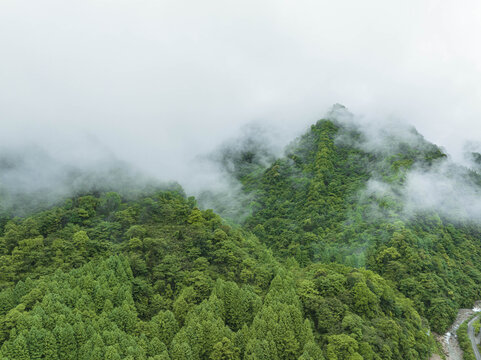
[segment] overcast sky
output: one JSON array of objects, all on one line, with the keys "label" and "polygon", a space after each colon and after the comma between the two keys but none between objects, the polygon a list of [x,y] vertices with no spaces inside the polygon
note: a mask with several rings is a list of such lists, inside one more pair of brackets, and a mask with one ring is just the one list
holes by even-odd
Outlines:
[{"label": "overcast sky", "polygon": [[165,178],[181,178],[188,173],[187,160],[198,154],[210,151],[223,141],[235,135],[245,123],[261,122],[268,126],[275,124],[277,140],[286,142],[323,115],[333,103],[341,103],[368,122],[388,118],[411,123],[429,140],[444,146],[455,155],[464,142],[481,140],[481,2],[477,0],[349,1],[279,1],[85,0],[0,0],[0,142],[7,146],[37,142],[62,157],[87,162],[104,150]]}]

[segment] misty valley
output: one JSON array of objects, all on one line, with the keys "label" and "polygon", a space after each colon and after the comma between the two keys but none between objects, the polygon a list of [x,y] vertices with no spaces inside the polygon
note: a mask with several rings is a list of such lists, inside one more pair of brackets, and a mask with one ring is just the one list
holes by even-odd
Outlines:
[{"label": "misty valley", "polygon": [[[133,171],[121,162],[108,163],[100,169],[65,166],[59,168],[39,151],[0,153],[0,359],[106,360],[346,360],[447,359],[442,340],[461,308],[471,308],[481,295],[481,154],[468,152],[464,162],[456,162],[438,146],[427,141],[413,127],[369,128],[359,124],[343,106],[335,106],[331,112],[294,140],[278,155],[254,135],[226,144],[210,157],[230,186],[221,190],[205,189],[192,196],[177,183],[165,183]],[[456,335],[465,359],[476,359],[468,333],[468,319],[464,319]],[[478,319],[472,333],[478,336],[481,326]],[[43,165],[47,169],[43,175],[36,167]]]}]

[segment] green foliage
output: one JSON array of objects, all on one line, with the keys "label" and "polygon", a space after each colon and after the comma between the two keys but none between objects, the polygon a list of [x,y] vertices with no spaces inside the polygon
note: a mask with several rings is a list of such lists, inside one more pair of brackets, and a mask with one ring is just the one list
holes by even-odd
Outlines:
[{"label": "green foliage", "polygon": [[[246,222],[247,227],[281,255],[295,257],[300,264],[306,264],[311,260],[319,259],[328,261],[349,255],[352,249],[343,249],[332,242],[334,234],[341,232],[343,221],[347,218],[346,213],[353,208],[353,198],[368,177],[367,164],[369,157],[362,152],[346,146],[335,146],[335,138],[339,128],[331,121],[321,121],[311,127],[310,131],[300,138],[288,148],[286,157],[277,160],[261,175],[257,182],[245,184],[246,191],[254,192],[253,214]],[[335,251],[336,255],[329,255]]]},{"label": "green foliage", "polygon": [[476,336],[478,335],[481,329],[481,322],[479,318],[478,319],[474,321],[472,325],[473,325],[473,328]]},{"label": "green foliage", "polygon": [[260,146],[251,146],[238,153],[230,151],[222,160],[242,183],[241,204],[249,198],[251,214],[242,224],[230,225],[211,210],[198,209],[194,198],[186,198],[182,190],[158,191],[128,198],[114,192],[85,194],[68,200],[63,204],[18,219],[0,214],[0,359],[140,359],[169,360],[271,359],[275,360],[370,359],[427,359],[435,347],[428,327],[440,332],[447,328],[459,308],[481,297],[481,250],[477,244],[481,231],[477,225],[453,223],[433,212],[420,214],[413,220],[402,216],[402,206],[389,194],[377,197],[365,191],[367,180],[379,179],[399,190],[410,167],[430,167],[445,156],[438,148],[425,142],[415,134],[416,144],[394,140],[387,154],[370,151],[361,133],[332,121],[322,120],[286,149],[286,157],[275,159]]},{"label": "green foliage", "polygon": [[[346,267],[315,266],[300,268],[293,259],[288,267],[279,263],[254,235],[227,225],[211,211],[201,211],[188,199],[179,194],[166,192],[153,194],[135,201],[122,199],[112,194],[105,196],[75,199],[66,206],[8,222],[3,240],[6,245],[3,255],[5,272],[0,275],[3,286],[0,297],[1,356],[11,359],[31,358],[66,359],[255,359],[264,358],[287,359],[322,359],[332,353],[340,359],[346,350],[375,359],[385,352],[409,358],[408,348],[420,356],[428,354],[431,345],[430,338],[418,334],[426,332],[421,320],[408,301],[374,274]],[[47,214],[55,213],[70,220],[60,220],[57,227],[42,226]],[[88,221],[72,218],[80,205],[88,214]],[[107,238],[97,227],[106,225],[119,233]],[[347,350],[337,339],[351,339]],[[47,229],[40,236],[37,229]]]},{"label": "green foliage", "polygon": [[460,325],[456,332],[456,333],[461,350],[462,348],[463,354],[463,360],[475,360],[476,358],[472,348],[471,342],[469,338],[467,328],[468,330],[468,321],[465,321],[464,323]]},{"label": "green foliage", "polygon": [[315,264],[306,269],[307,273],[299,284],[298,292],[302,301],[305,313],[312,322],[322,344],[327,344],[327,358],[340,359],[352,357],[372,358],[383,357],[387,348],[393,358],[413,359],[424,358],[430,353],[432,343],[426,334],[427,330],[417,312],[413,309],[410,301],[390,287],[389,283],[373,272],[339,265],[327,265]]},{"label": "green foliage", "polygon": [[[366,191],[366,183],[370,180],[381,181],[391,188],[392,195],[401,191],[408,170],[414,167],[427,170],[446,157],[435,145],[430,144],[414,131],[403,137],[390,136],[379,140],[389,142],[384,146],[372,147],[363,134],[354,127],[343,126],[333,120],[321,120],[287,148],[285,157],[276,160],[262,172],[256,171],[250,174],[235,173],[244,186],[244,190],[253,196],[252,214],[244,224],[281,258],[293,257],[302,267],[317,262],[328,263],[333,262],[371,269],[392,282],[395,287],[412,300],[419,313],[428,320],[434,331],[445,332],[460,307],[467,307],[481,297],[481,248],[476,244],[481,235],[481,228],[477,224],[454,223],[434,212],[417,213],[407,219],[402,203],[388,192],[384,196]],[[368,288],[361,284],[352,292],[357,301],[354,308],[357,313],[367,314],[377,305]],[[473,173],[473,182],[479,182],[479,176]]]}]

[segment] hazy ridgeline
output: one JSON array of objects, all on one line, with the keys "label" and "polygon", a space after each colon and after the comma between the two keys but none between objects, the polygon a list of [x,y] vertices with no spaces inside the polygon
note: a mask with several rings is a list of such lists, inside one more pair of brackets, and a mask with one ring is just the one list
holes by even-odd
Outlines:
[{"label": "hazy ridgeline", "polygon": [[117,191],[128,198],[152,192],[156,189],[168,189],[179,185],[146,175],[146,173],[137,169],[132,165],[101,153],[95,154],[100,158],[92,159],[86,158],[79,164],[72,160],[56,158],[40,146],[25,146],[21,147],[0,149],[0,209],[18,215],[24,215],[56,205],[60,205],[65,200],[71,197],[88,194],[97,194],[112,191]]},{"label": "hazy ridgeline", "polygon": [[[117,191],[127,195],[146,192],[154,188],[170,188],[177,181],[188,194],[196,196],[201,207],[212,208],[225,217],[240,221],[250,214],[250,204],[252,196],[240,179],[264,172],[277,159],[285,155],[299,140],[286,144],[287,134],[278,129],[255,123],[243,127],[239,136],[226,141],[209,153],[194,154],[177,160],[189,164],[178,171],[162,171],[161,163],[145,167],[141,158],[137,164],[117,157],[97,140],[93,142],[88,138],[77,140],[73,149],[60,154],[51,147],[40,144],[19,143],[0,147],[0,205],[2,209],[21,214],[58,203],[71,196],[94,192]],[[325,115],[343,127],[334,140],[336,144],[355,148],[372,155],[375,159],[368,164],[369,180],[357,195],[365,201],[367,197],[387,197],[401,204],[406,216],[412,216],[416,211],[433,210],[453,220],[481,220],[481,202],[478,201],[480,180],[477,174],[480,164],[477,144],[470,143],[461,164],[453,162],[444,149],[439,149],[447,156],[433,164],[419,164],[414,159],[405,172],[401,183],[385,183],[382,172],[387,159],[406,149],[422,153],[436,147],[426,141],[412,126],[393,121],[373,121],[350,114],[342,105],[336,105]]]}]

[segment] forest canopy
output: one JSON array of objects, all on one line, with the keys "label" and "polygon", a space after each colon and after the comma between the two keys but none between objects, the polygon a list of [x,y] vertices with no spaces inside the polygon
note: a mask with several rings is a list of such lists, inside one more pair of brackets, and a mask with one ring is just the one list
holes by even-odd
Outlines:
[{"label": "forest canopy", "polygon": [[[454,219],[434,210],[409,210],[399,199],[412,169],[430,169],[446,161],[446,155],[436,146],[427,142],[414,131],[409,138],[391,139],[391,146],[382,152],[369,148],[360,130],[328,118],[313,125],[310,130],[287,147],[284,156],[260,162],[255,147],[226,153],[221,159],[229,165],[229,174],[241,184],[243,215],[236,220],[232,206],[224,218],[187,196],[180,187],[125,193],[98,189],[79,193],[58,204],[17,216],[5,208],[0,219],[0,359],[213,359],[329,359],[425,359],[437,349],[431,331],[445,332],[460,307],[468,306],[481,297],[481,252],[478,244],[481,228],[473,221]],[[381,194],[370,191],[374,180],[391,189]],[[226,209],[219,196],[208,199],[214,208]],[[477,172],[471,171],[472,182],[480,181]]]}]

